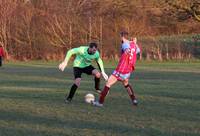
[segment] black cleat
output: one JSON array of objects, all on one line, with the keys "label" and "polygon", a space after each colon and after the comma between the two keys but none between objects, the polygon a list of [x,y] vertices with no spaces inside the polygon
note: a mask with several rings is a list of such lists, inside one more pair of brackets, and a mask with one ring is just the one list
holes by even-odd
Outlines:
[{"label": "black cleat", "polygon": [[70,98],[65,98],[64,100],[65,104],[70,103],[72,99]]}]

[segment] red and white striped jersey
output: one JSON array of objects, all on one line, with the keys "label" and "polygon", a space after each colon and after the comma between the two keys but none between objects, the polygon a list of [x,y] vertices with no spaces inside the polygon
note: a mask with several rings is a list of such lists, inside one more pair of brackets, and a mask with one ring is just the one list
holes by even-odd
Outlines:
[{"label": "red and white striped jersey", "polygon": [[[135,43],[133,42],[129,42],[127,43],[123,43],[122,46],[121,56],[117,67],[116,70],[117,71],[123,74],[129,73],[133,71],[134,71],[135,67],[135,65],[137,58],[137,47]],[[126,47],[123,47],[124,46]]]}]

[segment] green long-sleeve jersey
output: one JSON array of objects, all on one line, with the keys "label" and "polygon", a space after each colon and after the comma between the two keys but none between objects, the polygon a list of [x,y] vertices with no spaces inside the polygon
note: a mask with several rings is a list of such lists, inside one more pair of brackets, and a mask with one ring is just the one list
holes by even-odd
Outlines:
[{"label": "green long-sleeve jersey", "polygon": [[95,52],[95,54],[88,54],[88,48],[90,47],[86,46],[81,46],[77,48],[74,48],[68,51],[65,58],[65,61],[68,63],[69,60],[72,55],[76,55],[75,59],[73,63],[73,67],[78,67],[83,68],[88,66],[91,65],[92,61],[95,60],[99,65],[101,71],[104,72],[104,68],[102,59],[101,59],[98,51]]}]

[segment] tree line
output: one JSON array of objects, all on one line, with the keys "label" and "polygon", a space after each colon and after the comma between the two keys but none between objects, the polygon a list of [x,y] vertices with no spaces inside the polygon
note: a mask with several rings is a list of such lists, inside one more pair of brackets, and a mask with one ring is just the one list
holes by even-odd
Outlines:
[{"label": "tree line", "polygon": [[[200,42],[198,33],[200,32],[200,3],[196,0],[141,0],[59,0],[54,1],[50,0],[0,0],[0,42],[3,43],[8,59],[21,60],[30,60],[34,59],[51,60],[57,60],[63,58],[67,50],[71,48],[86,44],[93,41],[98,43],[100,52],[102,53],[102,57],[109,59],[111,58],[118,59],[120,45],[119,32],[123,30],[128,31],[131,36],[138,38],[138,43],[142,50],[142,53],[140,59],[149,60],[155,59],[156,60],[186,59],[199,58],[199,42]],[[181,37],[176,35],[183,35]]]}]

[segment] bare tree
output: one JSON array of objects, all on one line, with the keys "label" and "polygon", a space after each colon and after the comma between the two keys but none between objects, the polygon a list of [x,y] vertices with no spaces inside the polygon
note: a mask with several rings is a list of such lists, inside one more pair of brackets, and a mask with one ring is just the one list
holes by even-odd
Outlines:
[{"label": "bare tree", "polygon": [[17,6],[18,0],[0,0],[0,42],[3,43],[5,51],[8,57],[9,57],[8,50],[9,41],[11,36],[10,32],[11,19],[13,16]]},{"label": "bare tree", "polygon": [[175,0],[177,1],[171,0],[166,0],[166,2],[169,6],[167,10],[168,13],[171,13],[169,14],[176,17],[180,20],[186,20],[192,17],[193,18],[198,21],[200,21],[200,4],[199,0]]}]

